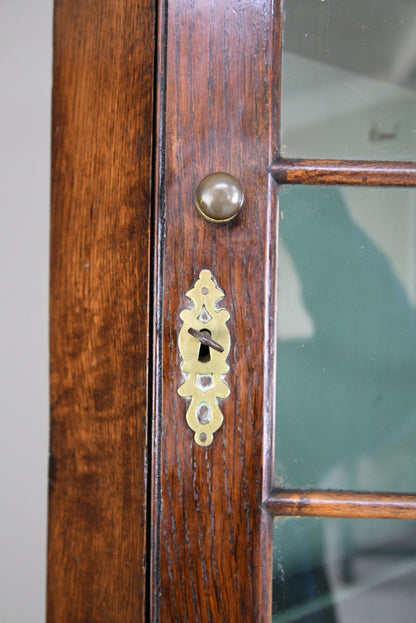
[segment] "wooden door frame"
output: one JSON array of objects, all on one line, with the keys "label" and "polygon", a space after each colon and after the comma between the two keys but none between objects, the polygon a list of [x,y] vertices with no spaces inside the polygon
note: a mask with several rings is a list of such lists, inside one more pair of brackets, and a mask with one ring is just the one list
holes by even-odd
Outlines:
[{"label": "wooden door frame", "polygon": [[[279,15],[275,13],[273,0],[260,2],[169,0],[160,16],[159,29],[161,76],[166,76],[157,112],[159,133],[157,161],[164,177],[159,179],[158,227],[155,247],[160,251],[156,280],[158,296],[155,362],[160,381],[155,399],[153,519],[152,621],[268,621],[271,613],[271,515],[262,506],[271,489],[272,467],[272,441],[271,426],[274,409],[274,376],[276,255],[277,243],[277,188],[267,170],[277,153],[278,119]],[[222,404],[224,422],[209,448],[198,447],[185,419],[187,404],[177,393],[182,378],[177,338],[181,324],[179,311],[189,306],[185,295],[205,268],[211,271],[225,295],[223,303],[230,312],[231,346],[227,379],[231,394]],[[214,171],[225,171],[239,178],[245,193],[245,204],[239,217],[227,224],[213,224],[203,219],[194,208],[194,192],[200,180]]]},{"label": "wooden door frame", "polygon": [[151,392],[149,369],[151,320],[150,313],[152,211],[154,83],[156,7],[152,0],[56,0],[54,20],[52,155],[50,325],[50,388],[51,416],[48,552],[48,622],[141,621],[148,619],[147,607],[148,573],[148,417]]}]

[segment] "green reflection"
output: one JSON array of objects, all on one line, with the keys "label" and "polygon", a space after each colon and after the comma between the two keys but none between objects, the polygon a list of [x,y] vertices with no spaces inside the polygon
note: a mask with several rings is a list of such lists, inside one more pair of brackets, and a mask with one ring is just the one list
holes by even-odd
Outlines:
[{"label": "green reflection", "polygon": [[273,608],[273,620],[277,623],[354,623],[368,621],[414,623],[414,598],[416,586],[416,528],[414,522],[358,519],[281,518],[275,521],[274,540]]},{"label": "green reflection", "polygon": [[277,369],[276,482],[291,487],[320,487],[410,491],[416,488],[415,450],[416,446],[416,315],[413,301],[415,281],[416,239],[414,190],[347,189],[295,186],[282,188],[280,203],[281,209],[279,267],[279,307]]}]

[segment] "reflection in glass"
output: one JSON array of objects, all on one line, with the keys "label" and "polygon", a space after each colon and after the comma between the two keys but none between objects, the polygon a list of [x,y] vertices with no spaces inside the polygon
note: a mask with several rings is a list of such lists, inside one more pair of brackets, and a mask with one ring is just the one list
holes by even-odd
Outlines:
[{"label": "reflection in glass", "polygon": [[275,481],[278,486],[368,490],[416,491],[416,192],[411,189],[383,189],[294,186],[282,188],[280,203],[279,285],[277,369],[276,469]]},{"label": "reflection in glass", "polygon": [[402,623],[413,623],[415,618],[416,572],[416,522],[392,520],[294,518],[289,517],[275,520],[273,558],[273,623],[358,623],[365,622],[390,623],[394,621]]},{"label": "reflection in glass", "polygon": [[416,158],[416,3],[412,0],[291,0],[284,0],[282,95],[282,155],[294,157],[411,160]]}]

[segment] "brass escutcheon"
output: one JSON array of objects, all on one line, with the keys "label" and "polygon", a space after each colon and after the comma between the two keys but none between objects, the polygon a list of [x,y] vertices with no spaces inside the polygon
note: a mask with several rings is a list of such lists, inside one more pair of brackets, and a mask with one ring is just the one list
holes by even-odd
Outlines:
[{"label": "brass escutcheon", "polygon": [[179,395],[190,399],[187,409],[186,418],[188,425],[195,433],[194,438],[197,445],[205,447],[213,442],[213,435],[223,424],[223,416],[218,401],[227,397],[231,392],[223,377],[230,369],[226,361],[230,348],[230,335],[226,324],[230,317],[228,310],[217,307],[217,302],[224,297],[224,293],[215,283],[210,271],[205,269],[201,271],[194,287],[185,294],[193,303],[193,309],[182,309],[179,315],[183,323],[179,335],[179,348],[182,359],[181,370],[188,376],[177,390]]}]

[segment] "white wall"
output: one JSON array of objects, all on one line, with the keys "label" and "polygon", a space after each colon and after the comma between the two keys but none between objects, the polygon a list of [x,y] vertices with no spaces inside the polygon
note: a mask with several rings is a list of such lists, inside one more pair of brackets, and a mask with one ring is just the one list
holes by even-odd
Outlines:
[{"label": "white wall", "polygon": [[52,42],[52,0],[0,0],[0,362],[0,623],[31,623],[44,621],[45,614],[48,418],[48,340],[47,336],[49,212],[50,122]]}]

